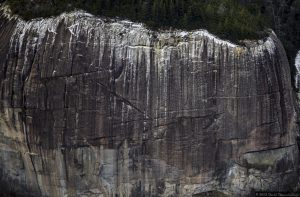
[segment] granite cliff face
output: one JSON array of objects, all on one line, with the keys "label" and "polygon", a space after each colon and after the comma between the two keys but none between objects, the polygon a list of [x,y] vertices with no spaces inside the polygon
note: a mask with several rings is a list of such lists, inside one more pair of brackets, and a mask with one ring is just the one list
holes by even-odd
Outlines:
[{"label": "granite cliff face", "polygon": [[48,19],[37,19],[27,22],[11,16],[2,8],[0,16],[0,110],[0,170],[1,190],[25,196],[197,196],[210,191],[217,191],[230,196],[248,195],[255,190],[291,191],[299,188],[298,167],[299,150],[296,139],[298,132],[295,96],[292,89],[287,59],[280,42],[273,33],[263,41],[253,42],[246,47],[241,47],[219,39],[205,31],[181,32],[152,32],[141,25],[125,21],[101,19],[82,12],[75,12]]}]

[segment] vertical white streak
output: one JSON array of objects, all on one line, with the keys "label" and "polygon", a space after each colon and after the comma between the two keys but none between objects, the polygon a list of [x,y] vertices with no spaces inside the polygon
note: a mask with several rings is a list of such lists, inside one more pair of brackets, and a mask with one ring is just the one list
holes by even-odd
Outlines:
[{"label": "vertical white streak", "polygon": [[295,78],[295,87],[299,89],[300,85],[300,50],[299,50],[295,59],[295,66],[297,70],[297,72]]}]

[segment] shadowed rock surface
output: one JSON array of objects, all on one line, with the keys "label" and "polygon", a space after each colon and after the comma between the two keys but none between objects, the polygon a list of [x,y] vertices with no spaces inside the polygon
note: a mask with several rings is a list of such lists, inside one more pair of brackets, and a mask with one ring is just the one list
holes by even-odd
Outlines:
[{"label": "shadowed rock surface", "polygon": [[153,32],[138,24],[126,21],[106,20],[81,12],[75,12],[48,19],[37,19],[27,22],[10,16],[3,8],[0,15],[0,110],[0,168],[1,190],[25,196],[200,196],[211,194],[235,196],[248,195],[255,190],[292,191],[299,187],[298,168],[299,151],[296,139],[298,132],[295,96],[291,87],[289,66],[282,44],[272,32],[266,39],[245,47],[238,46],[219,39],[205,31],[181,32]]}]

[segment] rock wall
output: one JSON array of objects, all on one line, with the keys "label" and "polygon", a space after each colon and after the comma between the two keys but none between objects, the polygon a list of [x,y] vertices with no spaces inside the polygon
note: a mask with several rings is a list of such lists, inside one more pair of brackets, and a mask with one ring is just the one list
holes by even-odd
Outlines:
[{"label": "rock wall", "polygon": [[55,18],[37,19],[27,22],[10,15],[2,6],[0,17],[0,170],[1,190],[21,196],[195,196],[208,192],[216,192],[231,196],[249,195],[255,190],[291,191],[298,188],[298,161],[299,151],[296,140],[298,132],[295,97],[290,82],[289,66],[281,43],[273,33],[264,40],[249,43],[244,47],[221,40],[203,30],[189,32],[179,31],[154,32],[147,29],[142,25],[126,21],[98,18],[80,11],[61,15]]}]

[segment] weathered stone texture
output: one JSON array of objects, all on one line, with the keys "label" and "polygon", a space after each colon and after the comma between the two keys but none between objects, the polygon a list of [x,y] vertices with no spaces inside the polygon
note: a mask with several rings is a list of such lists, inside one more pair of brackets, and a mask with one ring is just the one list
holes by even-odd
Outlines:
[{"label": "weathered stone texture", "polygon": [[0,17],[0,141],[0,176],[2,189],[24,195],[46,196],[190,196],[215,190],[228,195],[247,195],[253,190],[294,190],[298,183],[298,158],[296,114],[294,95],[290,82],[289,66],[281,42],[270,32],[270,37],[251,46],[241,47],[219,39],[204,31],[182,32],[152,32],[141,25],[125,21],[108,21],[80,12],[75,12],[48,19],[38,19],[27,22],[8,16],[2,10]]}]

